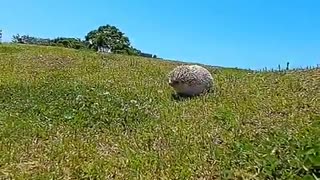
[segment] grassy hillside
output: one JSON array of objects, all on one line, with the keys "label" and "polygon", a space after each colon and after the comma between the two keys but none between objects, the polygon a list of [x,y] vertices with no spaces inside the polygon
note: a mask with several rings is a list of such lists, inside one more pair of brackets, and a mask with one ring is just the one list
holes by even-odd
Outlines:
[{"label": "grassy hillside", "polygon": [[249,73],[241,70],[223,69],[210,69],[215,79],[215,93],[206,96],[182,100],[172,98],[173,91],[167,84],[166,74],[178,64],[167,61],[117,55],[104,55],[61,48],[11,45],[1,45],[0,50],[0,179],[12,178],[19,179],[141,179],[297,179],[301,178],[312,179],[316,176],[320,177],[320,70],[285,73]]}]

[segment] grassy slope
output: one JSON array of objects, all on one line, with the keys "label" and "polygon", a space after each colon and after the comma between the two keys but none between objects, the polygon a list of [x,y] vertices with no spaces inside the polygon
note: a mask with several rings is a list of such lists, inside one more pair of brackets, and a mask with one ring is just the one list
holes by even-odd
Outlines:
[{"label": "grassy slope", "polygon": [[59,48],[5,45],[0,48],[0,178],[13,177],[17,179],[27,179],[34,178],[45,179],[54,178],[58,179],[101,178],[130,179],[134,178],[151,179],[157,178],[172,179],[190,178],[223,179],[231,178],[260,179],[294,179],[319,173],[320,141],[320,71],[313,71],[285,74],[266,73],[260,74],[249,74],[244,71],[226,69],[210,70],[214,75],[216,86],[216,92],[207,96],[181,101],[174,100],[171,96],[172,90],[167,84],[166,74],[178,64],[162,61],[116,55],[101,56],[97,54]]}]

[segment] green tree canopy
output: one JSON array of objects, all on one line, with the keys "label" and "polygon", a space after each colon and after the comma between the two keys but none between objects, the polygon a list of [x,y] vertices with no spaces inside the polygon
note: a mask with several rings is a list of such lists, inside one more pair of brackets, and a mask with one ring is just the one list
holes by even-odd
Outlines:
[{"label": "green tree canopy", "polygon": [[98,47],[104,47],[108,48],[114,53],[122,53],[129,54],[136,53],[136,51],[131,45],[129,38],[122,32],[116,27],[111,25],[103,25],[94,30],[90,31],[85,37],[85,40],[89,42],[90,43],[89,47],[98,50]]},{"label": "green tree canopy", "polygon": [[62,46],[67,48],[82,49],[86,48],[86,44],[81,39],[77,38],[60,37],[53,39],[51,42],[57,46]]}]

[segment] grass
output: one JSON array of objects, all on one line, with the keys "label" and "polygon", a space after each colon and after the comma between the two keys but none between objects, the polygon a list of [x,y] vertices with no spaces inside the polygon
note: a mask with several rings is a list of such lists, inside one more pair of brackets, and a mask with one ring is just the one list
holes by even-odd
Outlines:
[{"label": "grass", "polygon": [[215,78],[215,92],[207,95],[180,101],[172,98],[173,91],[167,84],[166,74],[179,63],[138,57],[115,55],[104,55],[55,47],[45,47],[14,45],[0,45],[0,179],[313,179],[320,176],[320,70],[284,73],[249,73],[243,70],[209,68]]}]

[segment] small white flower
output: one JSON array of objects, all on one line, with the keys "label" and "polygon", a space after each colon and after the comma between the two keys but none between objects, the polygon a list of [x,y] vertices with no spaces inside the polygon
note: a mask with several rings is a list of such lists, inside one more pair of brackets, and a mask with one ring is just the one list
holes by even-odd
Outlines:
[{"label": "small white flower", "polygon": [[131,103],[136,104],[138,102],[135,100],[130,100]]},{"label": "small white flower", "polygon": [[107,91],[102,94],[104,95],[110,95],[110,92]]},{"label": "small white flower", "polygon": [[82,95],[78,95],[76,98],[77,102],[78,101],[83,97]]}]

